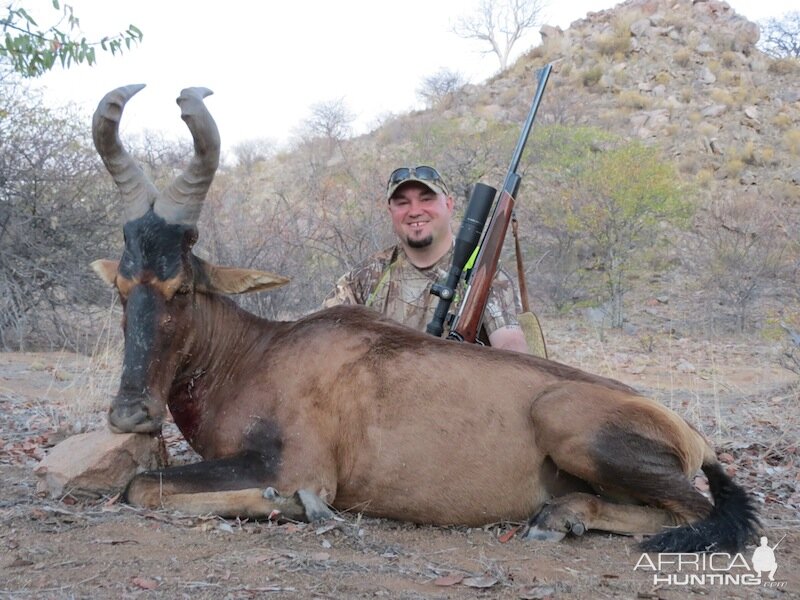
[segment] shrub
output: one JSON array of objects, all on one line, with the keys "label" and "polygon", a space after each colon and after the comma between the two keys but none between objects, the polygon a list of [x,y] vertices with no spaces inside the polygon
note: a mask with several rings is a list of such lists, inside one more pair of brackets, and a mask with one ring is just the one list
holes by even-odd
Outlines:
[{"label": "shrub", "polygon": [[631,35],[626,31],[614,31],[616,32],[601,35],[596,39],[597,48],[601,55],[608,56],[614,56],[618,54],[623,55],[630,51],[631,45]]},{"label": "shrub", "polygon": [[673,55],[673,59],[675,63],[682,67],[686,67],[690,62],[692,55],[692,51],[684,46],[676,51]]},{"label": "shrub", "polygon": [[774,125],[781,131],[785,130],[794,123],[792,117],[784,112],[781,112],[773,117],[771,121],[773,125]]},{"label": "shrub", "polygon": [[725,165],[725,173],[730,177],[734,177],[740,174],[744,167],[744,162],[740,158],[736,157],[731,157]]},{"label": "shrub", "polygon": [[791,154],[796,156],[800,154],[800,130],[796,129],[793,129],[786,132],[783,137],[783,141],[786,148]]},{"label": "shrub", "polygon": [[783,58],[781,59],[777,59],[771,62],[768,67],[768,72],[778,75],[789,75],[797,73],[800,73],[800,60],[793,58]]},{"label": "shrub", "polygon": [[738,53],[729,50],[724,52],[721,57],[722,64],[727,67],[731,67],[739,63],[739,57]]},{"label": "shrub", "polygon": [[722,89],[718,88],[714,88],[710,94],[711,99],[715,102],[719,104],[723,104],[730,107],[735,104],[733,97],[729,91]]},{"label": "shrub", "polygon": [[714,180],[714,173],[712,169],[707,168],[703,168],[698,171],[695,176],[695,181],[696,185],[700,187],[705,189],[709,188],[712,184]]},{"label": "shrub", "polygon": [[622,90],[618,96],[618,102],[621,106],[629,108],[642,109],[649,108],[652,104],[652,99],[635,90]]},{"label": "shrub", "polygon": [[603,74],[602,68],[598,65],[591,68],[587,70],[582,72],[581,77],[582,82],[585,87],[589,87],[593,86],[598,83]]}]

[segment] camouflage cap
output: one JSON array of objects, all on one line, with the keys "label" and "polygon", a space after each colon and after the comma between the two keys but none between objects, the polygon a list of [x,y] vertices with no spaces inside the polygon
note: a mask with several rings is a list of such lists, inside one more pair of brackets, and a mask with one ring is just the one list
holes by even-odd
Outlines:
[{"label": "camouflage cap", "polygon": [[412,167],[414,168],[402,167],[394,170],[390,176],[387,186],[387,201],[391,199],[398,188],[407,183],[412,182],[417,182],[427,187],[438,194],[450,195],[450,192],[447,186],[436,169],[426,166]]}]

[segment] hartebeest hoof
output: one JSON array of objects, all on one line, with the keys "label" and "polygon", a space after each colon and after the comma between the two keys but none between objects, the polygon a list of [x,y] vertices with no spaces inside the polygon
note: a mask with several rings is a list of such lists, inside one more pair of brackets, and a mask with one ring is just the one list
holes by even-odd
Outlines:
[{"label": "hartebeest hoof", "polygon": [[293,518],[295,511],[295,507],[301,506],[306,521],[311,522],[329,519],[334,517],[334,513],[322,499],[317,495],[310,491],[302,489],[295,492],[291,497],[283,496],[276,491],[274,487],[267,487],[262,494],[265,499],[280,506],[285,505],[287,510],[279,509],[284,515]]},{"label": "hartebeest hoof", "polygon": [[588,508],[587,503],[591,504],[591,498],[584,494],[575,494],[559,498],[546,505],[530,522],[530,528],[524,539],[542,539],[559,541],[568,533],[581,537],[587,530],[586,521],[586,515],[582,509]]},{"label": "hartebeest hoof", "polygon": [[537,526],[531,525],[522,537],[525,540],[532,541],[530,540],[540,541],[557,542],[562,540],[566,536],[566,532],[562,531],[554,531],[541,529]]},{"label": "hartebeest hoof", "polygon": [[294,493],[304,507],[309,522],[330,519],[334,517],[334,513],[322,499],[317,495],[307,490],[301,489]]}]

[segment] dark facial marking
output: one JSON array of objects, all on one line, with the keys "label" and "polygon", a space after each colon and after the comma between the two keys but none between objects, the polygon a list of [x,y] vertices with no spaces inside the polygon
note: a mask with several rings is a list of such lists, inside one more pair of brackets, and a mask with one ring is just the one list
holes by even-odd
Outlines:
[{"label": "dark facial marking", "polygon": [[125,248],[119,266],[119,272],[122,277],[133,279],[145,272],[151,273],[157,280],[165,281],[174,277],[179,273],[183,265],[183,256],[187,255],[196,240],[197,232],[193,226],[170,224],[154,213],[152,209],[139,218],[128,222],[124,225]]},{"label": "dark facial marking", "polygon": [[121,380],[121,390],[136,393],[143,393],[147,384],[147,374],[156,338],[156,321],[158,314],[158,302],[154,290],[144,285],[138,285],[133,287],[126,303],[124,359]]}]

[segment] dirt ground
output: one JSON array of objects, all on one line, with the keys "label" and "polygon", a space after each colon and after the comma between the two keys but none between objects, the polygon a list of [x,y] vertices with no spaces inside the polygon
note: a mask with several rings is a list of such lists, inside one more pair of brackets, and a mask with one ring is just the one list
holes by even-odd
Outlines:
[{"label": "dirt ground", "polygon": [[[665,338],[647,339],[622,333],[604,335],[573,325],[550,348],[552,358],[618,378],[654,396],[692,421],[713,441],[736,480],[752,491],[761,508],[764,531],[776,553],[775,583],[750,586],[696,579],[689,584],[658,581],[642,561],[637,539],[596,533],[558,543],[526,542],[512,535],[515,523],[500,523],[480,529],[425,527],[347,514],[327,523],[310,525],[243,522],[134,509],[111,497],[90,503],[36,497],[33,469],[48,448],[70,433],[103,426],[103,405],[114,388],[119,359],[112,355],[102,360],[65,353],[0,353],[0,598],[381,598],[680,598],[692,595],[725,598],[800,598],[800,473],[800,409],[798,376],[779,366],[780,347],[746,340],[704,341]],[[173,430],[166,435],[173,463],[192,460],[192,453]],[[743,554],[749,564],[755,545]],[[702,490],[705,482],[699,476],[695,484]]]}]

